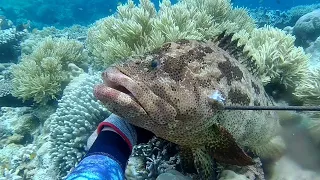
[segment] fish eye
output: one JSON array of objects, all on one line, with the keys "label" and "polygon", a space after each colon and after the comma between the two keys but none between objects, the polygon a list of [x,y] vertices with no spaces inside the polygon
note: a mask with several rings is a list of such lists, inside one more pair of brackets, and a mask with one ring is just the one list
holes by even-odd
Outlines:
[{"label": "fish eye", "polygon": [[157,59],[153,59],[151,62],[151,67],[152,69],[156,69],[160,64],[158,60]]}]

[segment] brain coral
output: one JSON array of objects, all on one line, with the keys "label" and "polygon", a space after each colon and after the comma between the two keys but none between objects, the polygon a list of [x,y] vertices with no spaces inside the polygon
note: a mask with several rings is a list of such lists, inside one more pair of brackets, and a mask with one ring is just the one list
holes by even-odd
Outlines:
[{"label": "brain coral", "polygon": [[320,34],[320,9],[317,9],[313,11],[306,14],[299,18],[293,28],[293,33],[297,38],[297,43],[303,46],[308,46],[310,42],[314,41]]}]

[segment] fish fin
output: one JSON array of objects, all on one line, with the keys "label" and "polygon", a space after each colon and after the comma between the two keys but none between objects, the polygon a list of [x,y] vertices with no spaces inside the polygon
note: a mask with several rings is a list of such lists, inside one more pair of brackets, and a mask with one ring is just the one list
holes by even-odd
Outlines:
[{"label": "fish fin", "polygon": [[208,153],[205,149],[206,148],[196,148],[192,150],[193,152],[194,160],[194,164],[196,168],[198,173],[199,179],[211,180],[215,180],[216,179],[216,175],[214,167],[214,160]]},{"label": "fish fin", "polygon": [[238,47],[239,38],[237,39],[233,39],[233,35],[236,33],[228,33],[225,31],[223,31],[223,32],[213,39],[213,41],[217,43],[218,47],[219,47],[223,49],[228,52],[240,62],[245,65],[250,72],[254,75],[257,75],[259,68],[259,66],[256,61],[252,56],[249,56],[249,51],[244,51],[244,49],[245,45],[239,45]]},{"label": "fish fin", "polygon": [[217,125],[213,125],[210,130],[208,134],[208,135],[212,136],[213,142],[208,142],[207,149],[209,150],[209,154],[212,156],[219,162],[241,166],[251,165],[255,164],[252,158],[245,153],[241,147],[239,147],[234,138],[224,127]]},{"label": "fish fin", "polygon": [[196,171],[194,164],[194,159],[192,151],[192,149],[184,146],[180,146],[179,149],[180,149],[179,153],[180,151],[180,157],[183,171],[186,172],[191,173],[195,173]]}]

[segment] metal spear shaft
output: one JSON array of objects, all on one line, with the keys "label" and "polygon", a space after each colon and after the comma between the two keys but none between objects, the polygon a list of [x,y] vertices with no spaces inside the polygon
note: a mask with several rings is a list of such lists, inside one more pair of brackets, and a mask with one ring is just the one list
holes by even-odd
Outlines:
[{"label": "metal spear shaft", "polygon": [[268,110],[285,111],[320,111],[320,106],[223,106],[222,110]]}]

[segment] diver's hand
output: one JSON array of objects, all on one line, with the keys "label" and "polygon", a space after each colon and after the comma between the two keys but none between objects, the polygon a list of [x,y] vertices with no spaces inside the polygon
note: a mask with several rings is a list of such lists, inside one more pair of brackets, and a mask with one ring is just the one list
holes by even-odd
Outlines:
[{"label": "diver's hand", "polygon": [[120,135],[127,143],[130,148],[131,151],[132,149],[132,147],[137,144],[137,135],[134,127],[126,121],[124,120],[120,117],[114,114],[111,114],[111,115],[98,125],[97,129],[94,131],[88,139],[87,142],[87,149],[91,149],[90,148],[100,132],[103,131],[112,131]]}]

